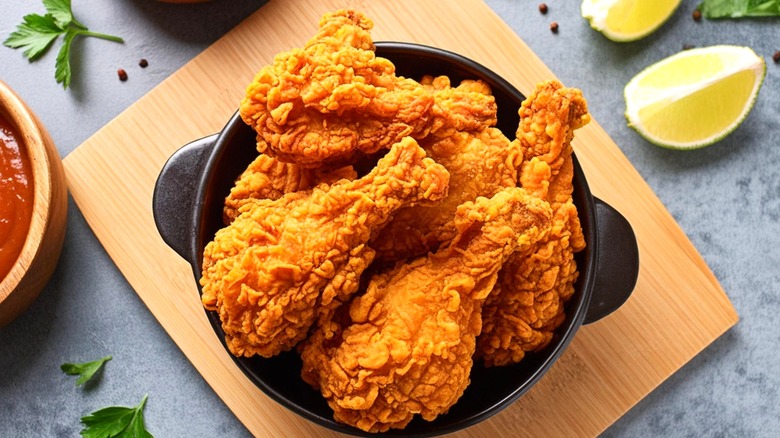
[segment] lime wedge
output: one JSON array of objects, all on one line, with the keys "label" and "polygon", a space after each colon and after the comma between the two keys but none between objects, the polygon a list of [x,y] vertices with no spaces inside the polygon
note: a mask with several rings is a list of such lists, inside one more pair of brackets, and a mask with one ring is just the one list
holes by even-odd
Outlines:
[{"label": "lime wedge", "polygon": [[592,28],[600,32],[613,41],[625,42],[638,40],[648,35],[660,27],[673,13],[681,2],[681,0],[584,0],[581,5],[581,15],[588,20]]},{"label": "lime wedge", "polygon": [[766,68],[764,60],[747,47],[720,45],[683,51],[651,65],[630,80],[624,91],[628,124],[649,141],[660,146],[676,149],[693,149],[709,145],[723,138],[739,126],[752,108],[764,79]]}]

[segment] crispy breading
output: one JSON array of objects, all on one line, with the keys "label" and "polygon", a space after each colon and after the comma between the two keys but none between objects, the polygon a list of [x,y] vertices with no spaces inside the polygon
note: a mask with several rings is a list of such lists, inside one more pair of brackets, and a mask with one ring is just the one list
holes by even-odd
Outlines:
[{"label": "crispy breading", "polygon": [[268,357],[290,349],[306,336],[308,329],[317,318],[324,317],[357,290],[361,275],[375,255],[366,244],[373,229],[384,224],[397,209],[417,202],[438,200],[446,195],[449,176],[445,168],[429,159],[414,140],[407,138],[394,146],[368,175],[353,181],[343,180],[330,186],[322,185],[307,191],[288,193],[276,200],[256,200],[230,224],[221,230],[205,248],[201,282],[203,306],[219,313],[228,347],[235,356],[251,356],[257,354]]},{"label": "crispy breading", "polygon": [[572,197],[574,169],[571,143],[575,131],[591,120],[582,93],[552,80],[540,84],[519,109],[520,123],[512,141],[497,128],[497,105],[489,86],[481,80],[464,80],[455,86],[447,76],[401,77],[390,60],[376,56],[369,18],[356,11],[342,10],[323,15],[317,34],[302,47],[281,53],[255,75],[240,106],[240,117],[257,132],[256,148],[260,155],[236,181],[223,210],[226,225],[205,248],[201,281],[203,306],[219,314],[230,352],[237,356],[272,356],[297,346],[303,361],[302,378],[322,393],[338,421],[372,433],[405,427],[416,415],[431,421],[454,405],[466,388],[474,359],[491,366],[511,364],[547,346],[566,317],[565,305],[572,295],[578,275],[575,254],[586,246]]},{"label": "crispy breading", "polygon": [[262,68],[248,87],[240,108],[241,118],[258,133],[257,147],[260,152],[306,167],[314,168],[345,163],[358,154],[370,154],[387,148],[408,135],[419,140],[438,130],[447,131],[452,126],[483,124],[484,113],[490,114],[490,97],[482,97],[487,102],[478,113],[459,113],[449,109],[458,107],[458,102],[448,102],[449,92],[440,93],[438,105],[435,90],[412,79],[396,76],[394,65],[387,59],[376,56],[370,33],[374,23],[358,11],[340,10],[322,17],[318,33],[302,47],[276,55],[272,64]]},{"label": "crispy breading", "polygon": [[450,171],[450,188],[448,196],[434,205],[409,207],[398,211],[393,218],[369,244],[377,251],[377,259],[387,263],[419,256],[446,244],[457,234],[454,220],[456,208],[462,203],[475,200],[479,196],[491,197],[504,188],[517,186],[518,169],[522,160],[522,154],[517,143],[513,143],[496,128],[484,128],[475,132],[459,131],[447,137],[434,141],[426,140],[424,147],[431,157]]},{"label": "crispy breading", "polygon": [[238,177],[225,200],[225,205],[223,211],[223,221],[226,225],[230,223],[240,214],[242,207],[257,200],[264,199],[273,200],[281,198],[284,194],[309,189],[320,183],[332,184],[341,179],[355,179],[357,174],[351,165],[333,169],[310,169],[304,168],[294,163],[285,163],[267,155],[261,153],[249,165],[242,174]]},{"label": "crispy breading", "polygon": [[459,206],[455,214],[457,233],[449,247],[407,263],[401,263],[388,272],[373,276],[365,293],[356,297],[341,316],[323,322],[302,346],[303,378],[321,391],[331,407],[337,420],[369,432],[382,432],[394,428],[404,428],[416,414],[429,421],[444,413],[459,399],[469,382],[476,337],[481,331],[481,305],[493,288],[501,265],[515,251],[527,248],[548,231],[551,213],[548,204],[518,188],[508,188],[490,199],[482,197]]},{"label": "crispy breading", "polygon": [[550,233],[526,253],[516,253],[501,271],[496,289],[488,298],[483,309],[484,327],[478,342],[477,354],[487,366],[515,363],[523,359],[526,352],[540,350],[550,342],[556,330],[565,319],[564,304],[571,297],[578,274],[574,254],[584,248],[585,243],[572,194],[573,163],[571,142],[575,131],[590,121],[585,100],[579,90],[565,87],[557,81],[548,81],[538,85],[533,94],[524,101],[519,111],[521,120],[517,133],[517,140],[523,152],[524,160],[519,177],[521,186],[534,195],[548,202],[553,210],[553,222]]}]

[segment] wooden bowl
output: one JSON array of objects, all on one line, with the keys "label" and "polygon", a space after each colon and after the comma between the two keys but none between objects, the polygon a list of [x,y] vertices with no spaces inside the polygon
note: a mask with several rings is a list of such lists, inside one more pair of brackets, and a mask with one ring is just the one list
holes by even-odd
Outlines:
[{"label": "wooden bowl", "polygon": [[53,272],[58,261],[64,239],[67,219],[67,184],[61,159],[51,138],[40,121],[28,107],[4,82],[0,81],[0,116],[10,125],[18,142],[23,145],[31,163],[33,184],[33,203],[29,229],[19,257],[4,278],[0,279],[0,327],[9,323],[25,310],[35,300]]}]

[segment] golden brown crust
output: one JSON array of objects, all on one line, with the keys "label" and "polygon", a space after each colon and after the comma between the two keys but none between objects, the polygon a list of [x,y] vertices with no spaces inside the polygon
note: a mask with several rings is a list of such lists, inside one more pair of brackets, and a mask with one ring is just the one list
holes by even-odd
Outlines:
[{"label": "golden brown crust", "polygon": [[483,197],[460,206],[455,214],[457,234],[449,247],[407,263],[401,263],[388,272],[373,276],[365,293],[356,297],[342,315],[323,324],[306,341],[301,353],[304,364],[303,378],[321,391],[331,407],[337,420],[369,432],[382,432],[394,428],[403,428],[417,414],[429,422],[447,411],[459,398],[468,384],[476,338],[481,329],[481,305],[493,288],[499,269],[513,251],[529,247],[547,231],[551,213],[547,204],[517,188],[508,188],[489,199]]},{"label": "golden brown crust", "polygon": [[226,225],[232,222],[241,212],[242,208],[256,200],[266,199],[275,200],[280,198],[287,193],[307,190],[321,183],[332,184],[341,179],[353,180],[358,177],[352,166],[346,166],[334,169],[306,169],[294,163],[285,163],[267,155],[260,154],[237,179],[225,201],[223,212],[223,221]]},{"label": "golden brown crust", "polygon": [[373,258],[374,252],[365,245],[373,228],[383,225],[396,209],[425,200],[435,201],[446,195],[449,176],[445,169],[428,158],[414,140],[408,138],[394,146],[371,173],[354,181],[343,180],[330,186],[322,185],[307,191],[288,193],[277,200],[257,200],[248,205],[231,224],[217,232],[215,239],[205,247],[201,281],[203,306],[219,313],[229,350],[237,356],[261,355],[269,357],[290,349],[303,339],[314,321],[331,311],[357,290],[361,275]]},{"label": "golden brown crust", "polygon": [[576,130],[590,121],[586,103],[579,90],[563,87],[558,81],[549,81],[538,85],[534,93],[524,102],[519,112],[522,118],[516,135],[525,159],[519,177],[521,186],[536,196],[547,201],[553,209],[553,222],[550,233],[542,239],[527,253],[518,253],[511,257],[500,273],[497,288],[488,298],[483,309],[484,327],[477,346],[477,356],[488,366],[505,365],[521,361],[527,352],[540,350],[550,342],[555,331],[565,319],[564,304],[571,297],[578,274],[574,254],[583,249],[585,244],[576,209],[571,198],[572,190],[573,166],[571,141]]},{"label": "golden brown crust", "polygon": [[370,154],[389,147],[408,135],[419,140],[435,132],[449,133],[454,129],[481,126],[487,121],[495,122],[495,105],[490,95],[480,94],[481,105],[473,106],[470,101],[456,99],[464,94],[424,86],[412,79],[396,76],[395,67],[390,61],[375,55],[373,42],[369,32],[373,23],[360,12],[342,10],[323,16],[318,33],[301,48],[282,53],[276,56],[272,65],[262,68],[248,87],[240,108],[241,118],[258,133],[258,150],[286,162],[294,162],[303,167],[313,168],[346,163],[359,153]]},{"label": "golden brown crust", "polygon": [[450,188],[448,196],[434,205],[409,207],[398,211],[391,222],[380,231],[370,244],[377,252],[377,260],[390,262],[417,257],[448,243],[456,234],[454,220],[456,208],[464,202],[476,200],[479,196],[491,197],[504,188],[517,186],[518,169],[523,158],[517,143],[512,143],[496,128],[485,128],[475,132],[457,132],[448,137],[433,141],[427,140],[424,147],[431,157],[450,171]]},{"label": "golden brown crust", "polygon": [[233,355],[269,357],[298,345],[304,364],[302,377],[324,395],[336,420],[373,433],[406,426],[416,414],[429,421],[446,412],[464,392],[475,357],[490,366],[519,362],[528,352],[545,348],[565,318],[564,304],[571,297],[578,274],[574,256],[585,244],[572,195],[573,164],[571,143],[575,130],[589,122],[586,102],[578,90],[564,87],[556,81],[541,83],[519,110],[521,120],[513,141],[496,129],[496,102],[487,83],[470,79],[453,86],[447,76],[426,76],[418,82],[397,76],[392,62],[376,56],[370,33],[373,22],[358,11],[342,10],[323,16],[317,34],[302,48],[279,54],[272,64],[260,70],[248,87],[239,114],[257,133],[258,158],[247,167],[224,202],[225,225],[204,250],[202,285],[204,307],[219,313],[229,349]]}]

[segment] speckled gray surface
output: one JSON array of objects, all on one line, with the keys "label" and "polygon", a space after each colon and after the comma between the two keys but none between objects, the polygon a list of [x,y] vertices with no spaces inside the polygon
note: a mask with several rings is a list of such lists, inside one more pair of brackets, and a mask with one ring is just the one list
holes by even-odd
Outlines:
[{"label": "speckled gray surface", "polygon": [[[486,0],[492,7],[566,84],[583,88],[592,112],[674,216],[714,272],[742,317],[740,323],[687,364],[604,433],[606,437],[663,436],[777,436],[780,432],[780,329],[776,321],[780,306],[780,116],[780,66],[770,59],[780,47],[780,19],[694,22],[690,16],[698,1],[685,0],[671,20],[653,35],[637,43],[614,44],[592,30],[580,16],[578,0],[548,1],[549,13],[539,14],[536,3],[519,0]],[[78,436],[80,416],[105,405],[134,405],[148,392],[147,425],[156,436],[246,436],[250,435],[198,374],[132,290],[99,243],[72,201],[64,250],[53,279],[27,313],[0,332],[0,437]],[[53,53],[30,65],[18,52],[0,46],[0,78],[17,91],[43,120],[64,156],[153,87],[263,4],[255,0],[221,0],[197,6],[166,5],[147,0],[73,0],[75,13],[90,29],[123,35],[127,43],[120,45],[92,39],[77,41],[73,63],[79,75],[68,92],[53,81]],[[744,124],[724,141],[703,150],[688,152],[667,151],[648,144],[625,125],[622,88],[629,79],[647,65],[679,51],[685,45],[737,44],[750,46],[767,61],[767,75],[757,103]],[[110,354],[114,357],[97,381],[80,389],[58,370],[61,362],[89,360]],[[18,2],[1,0],[0,37],[5,38],[26,13],[43,10],[37,0]],[[118,68],[127,69],[129,80],[121,84],[115,75]],[[558,35],[548,31],[551,20],[559,23]],[[145,70],[136,64],[141,57],[150,61]]]}]

